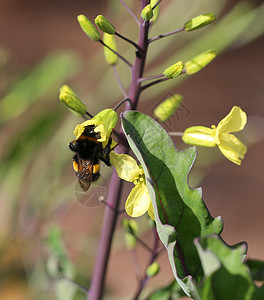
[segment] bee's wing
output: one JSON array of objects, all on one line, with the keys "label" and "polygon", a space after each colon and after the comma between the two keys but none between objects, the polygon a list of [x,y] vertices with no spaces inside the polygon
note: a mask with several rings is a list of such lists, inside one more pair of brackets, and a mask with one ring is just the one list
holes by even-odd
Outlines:
[{"label": "bee's wing", "polygon": [[87,191],[89,188],[92,182],[93,176],[93,161],[91,160],[85,160],[79,157],[78,155],[78,172],[76,172],[76,175],[81,187],[84,191]]},{"label": "bee's wing", "polygon": [[78,180],[78,181],[83,191],[87,191],[90,187],[91,183],[91,180],[90,182],[85,180],[79,179]]}]

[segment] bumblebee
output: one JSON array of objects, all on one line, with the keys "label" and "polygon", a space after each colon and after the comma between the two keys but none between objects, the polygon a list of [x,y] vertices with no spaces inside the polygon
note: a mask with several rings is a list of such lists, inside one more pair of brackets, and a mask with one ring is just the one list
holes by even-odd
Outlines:
[{"label": "bumblebee", "polygon": [[92,182],[96,181],[100,176],[100,161],[102,161],[108,166],[110,166],[109,154],[111,150],[112,137],[110,136],[107,146],[103,149],[102,143],[97,140],[100,139],[100,133],[95,133],[94,131],[95,125],[88,125],[85,129],[81,136],[77,139],[69,143],[70,150],[76,153],[73,157],[73,168],[76,174],[78,180],[83,191],[87,191],[89,188]]}]

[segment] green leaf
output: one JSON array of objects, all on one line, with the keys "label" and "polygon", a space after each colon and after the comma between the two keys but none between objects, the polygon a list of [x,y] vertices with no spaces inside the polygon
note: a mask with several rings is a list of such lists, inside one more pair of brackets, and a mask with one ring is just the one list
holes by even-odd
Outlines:
[{"label": "green leaf", "polygon": [[190,296],[195,294],[195,289],[193,285],[193,277],[198,278],[203,274],[196,248],[193,243],[194,238],[199,237],[203,237],[215,233],[220,234],[222,230],[222,221],[220,217],[213,219],[210,214],[201,198],[201,189],[191,189],[188,184],[188,175],[194,161],[196,153],[195,148],[189,148],[182,151],[177,150],[171,138],[163,128],[158,123],[148,116],[138,112],[132,111],[128,111],[122,114],[122,125],[130,146],[143,167],[145,174],[148,188],[154,208],[156,224],[159,236],[164,245],[167,249],[169,258],[175,278],[184,290],[186,294]]},{"label": "green leaf", "polygon": [[168,285],[164,287],[158,289],[150,294],[146,299],[147,300],[165,300],[178,299],[185,296],[184,292],[183,291],[177,282],[174,280]]},{"label": "green leaf", "polygon": [[246,264],[250,270],[253,280],[260,281],[264,281],[264,261],[255,260],[251,259],[250,259],[246,261]]},{"label": "green leaf", "polygon": [[254,285],[247,266],[242,262],[247,248],[245,243],[231,247],[224,243],[220,236],[212,235],[212,236],[195,240],[195,245],[201,260],[203,269],[206,276],[199,284],[198,291],[199,295],[202,300],[259,300],[264,299],[264,285],[261,289]]}]

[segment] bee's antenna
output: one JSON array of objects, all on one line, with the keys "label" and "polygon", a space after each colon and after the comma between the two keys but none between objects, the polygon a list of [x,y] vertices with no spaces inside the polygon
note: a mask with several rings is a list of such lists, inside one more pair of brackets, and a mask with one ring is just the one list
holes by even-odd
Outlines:
[{"label": "bee's antenna", "polygon": [[117,104],[113,109],[115,112],[123,103],[128,102],[130,103],[130,107],[132,108],[133,104],[130,98],[128,98],[128,97],[124,99]]}]

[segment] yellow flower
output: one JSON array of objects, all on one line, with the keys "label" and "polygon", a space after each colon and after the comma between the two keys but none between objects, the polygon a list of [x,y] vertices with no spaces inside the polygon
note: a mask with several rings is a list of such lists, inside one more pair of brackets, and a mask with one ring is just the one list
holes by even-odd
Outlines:
[{"label": "yellow flower", "polygon": [[96,126],[95,127],[94,132],[99,133],[100,133],[100,139],[97,140],[102,143],[104,149],[108,143],[109,137],[111,136],[113,128],[114,128],[117,122],[118,118],[117,114],[114,110],[110,109],[106,109],[104,110],[100,112],[90,120],[88,120],[76,126],[74,133],[77,139],[81,136],[87,126],[92,125]]},{"label": "yellow flower", "polygon": [[137,165],[135,159],[128,155],[124,154],[118,154],[111,150],[110,155],[110,162],[116,169],[118,176],[122,179],[134,183],[135,187],[131,191],[128,197],[125,205],[125,209],[128,215],[132,217],[138,217],[144,215],[147,210],[149,215],[154,221],[155,218],[152,204],[148,190],[146,185],[145,176],[142,167]]},{"label": "yellow flower", "polygon": [[217,145],[224,156],[235,164],[240,165],[243,158],[247,151],[247,147],[236,137],[229,133],[241,131],[245,127],[247,120],[247,115],[240,107],[234,106],[228,115],[218,123],[217,127],[213,125],[209,128],[201,126],[194,126],[186,129],[184,133],[182,138],[185,143],[195,145],[202,146],[213,147]]}]

